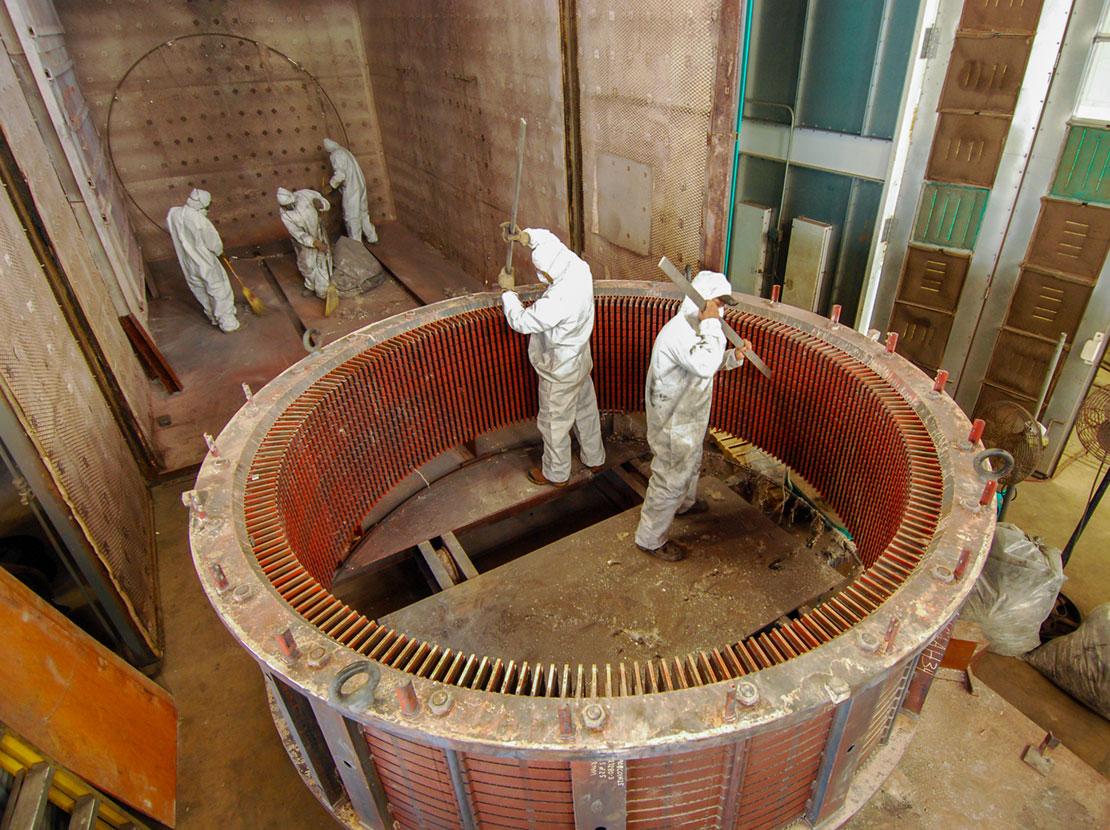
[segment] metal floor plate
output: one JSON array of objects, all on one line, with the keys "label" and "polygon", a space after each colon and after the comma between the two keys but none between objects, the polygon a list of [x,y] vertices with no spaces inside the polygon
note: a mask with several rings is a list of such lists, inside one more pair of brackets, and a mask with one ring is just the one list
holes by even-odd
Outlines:
[{"label": "metal floor plate", "polygon": [[663,562],[640,551],[632,541],[641,509],[633,508],[385,617],[382,621],[412,636],[456,649],[521,661],[601,663],[684,654],[738,640],[841,583],[843,576],[802,547],[773,570],[769,565],[797,549],[797,542],[717,479],[703,477],[699,494],[711,505],[708,513],[675,520],[671,536],[690,547],[690,557],[678,563]]}]

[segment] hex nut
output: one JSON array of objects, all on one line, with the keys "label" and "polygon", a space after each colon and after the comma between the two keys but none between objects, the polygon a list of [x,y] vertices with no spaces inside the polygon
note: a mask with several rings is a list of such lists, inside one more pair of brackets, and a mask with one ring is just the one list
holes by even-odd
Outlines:
[{"label": "hex nut", "polygon": [[601,730],[605,725],[607,717],[605,710],[600,704],[592,703],[586,706],[582,711],[583,724],[588,728],[595,731]]},{"label": "hex nut", "polygon": [[245,583],[237,586],[232,592],[232,599],[238,603],[244,603],[253,597],[253,589],[251,585]]},{"label": "hex nut", "polygon": [[736,698],[738,702],[745,706],[753,706],[759,701],[760,697],[759,691],[757,687],[754,683],[747,681],[737,683],[736,692]]},{"label": "hex nut", "polygon": [[872,653],[876,652],[879,648],[880,644],[880,640],[878,636],[872,632],[868,631],[862,631],[858,636],[858,641],[860,646],[864,651]]},{"label": "hex nut", "polygon": [[326,665],[330,660],[331,654],[324,646],[316,646],[311,648],[307,652],[307,664],[314,669],[319,669]]},{"label": "hex nut", "polygon": [[445,690],[441,689],[433,692],[429,697],[427,703],[429,709],[433,715],[441,717],[445,715],[453,708],[454,702],[453,696]]}]

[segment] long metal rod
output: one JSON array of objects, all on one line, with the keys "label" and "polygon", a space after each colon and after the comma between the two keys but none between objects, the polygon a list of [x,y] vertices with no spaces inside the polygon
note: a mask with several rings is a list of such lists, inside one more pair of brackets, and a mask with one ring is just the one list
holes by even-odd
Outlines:
[{"label": "long metal rod", "polygon": [[[663,257],[657,265],[683,292],[689,299],[697,305],[699,312],[705,308],[706,302],[667,257]],[[771,378],[771,371],[766,364],[754,351],[746,346],[744,341],[722,317],[720,321],[724,335],[731,344],[742,351],[745,357],[766,377]]]},{"label": "long metal rod", "polygon": [[1101,481],[1096,491],[1086,507],[1085,511],[1062,552],[1062,566],[1067,564],[1078,541],[1093,514],[1097,508],[1110,484],[1110,469],[1108,469]]},{"label": "long metal rod", "polygon": [[[510,225],[510,232],[514,231],[516,228],[522,172],[527,123],[525,119],[521,117],[518,145],[517,165]],[[505,269],[507,273],[512,273],[512,262],[514,241],[510,240],[507,246],[507,255]]]}]

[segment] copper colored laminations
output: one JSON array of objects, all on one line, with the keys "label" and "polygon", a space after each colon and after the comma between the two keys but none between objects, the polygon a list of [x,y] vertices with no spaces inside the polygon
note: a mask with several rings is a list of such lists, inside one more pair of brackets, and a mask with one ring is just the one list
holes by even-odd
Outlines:
[{"label": "copper colored laminations", "polygon": [[[992,511],[976,509],[983,487],[971,464],[978,446],[965,443],[971,426],[955,404],[901,355],[808,312],[744,297],[725,317],[777,369],[769,380],[748,365],[717,378],[711,426],[750,441],[781,459],[819,491],[851,531],[866,571],[832,598],[765,631],[695,652],[601,665],[517,662],[508,655],[467,653],[455,643],[424,641],[361,616],[329,593],[329,580],[359,534],[362,518],[412,471],[464,441],[535,417],[535,377],[527,362],[526,340],[507,329],[493,293],[451,299],[371,325],[308,357],[254,395],[256,411],[239,413],[216,440],[226,464],[207,459],[195,485],[205,515],[192,519],[193,554],[209,598],[233,634],[272,676],[310,703],[316,724],[294,723],[289,748],[303,768],[339,772],[345,795],[320,799],[349,826],[351,810],[369,827],[779,828],[803,816],[816,826],[832,825],[854,811],[868,795],[855,775],[864,764],[890,763],[900,752],[899,714],[922,652],[958,611],[982,562],[994,521]],[[603,411],[642,411],[645,372],[653,336],[679,305],[677,290],[657,283],[599,282],[593,349],[598,400]],[[938,566],[961,574],[947,583],[930,575]],[[240,585],[254,589],[245,601],[231,600]],[[298,650],[278,648],[287,629]],[[217,564],[232,590],[212,579]],[[347,688],[353,676],[367,680],[359,690]],[[329,659],[307,661],[322,648]]]}]

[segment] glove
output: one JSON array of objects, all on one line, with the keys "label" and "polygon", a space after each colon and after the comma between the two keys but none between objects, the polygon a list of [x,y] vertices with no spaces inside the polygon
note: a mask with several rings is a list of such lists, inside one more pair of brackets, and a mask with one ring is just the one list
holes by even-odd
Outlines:
[{"label": "glove", "polygon": [[498,284],[500,288],[506,291],[515,291],[515,278],[514,274],[502,268],[498,276]]},{"label": "glove", "polygon": [[517,242],[526,247],[530,245],[530,238],[526,231],[522,230],[518,227],[512,226],[510,222],[505,222],[500,225],[502,232],[502,237],[505,242]]}]

